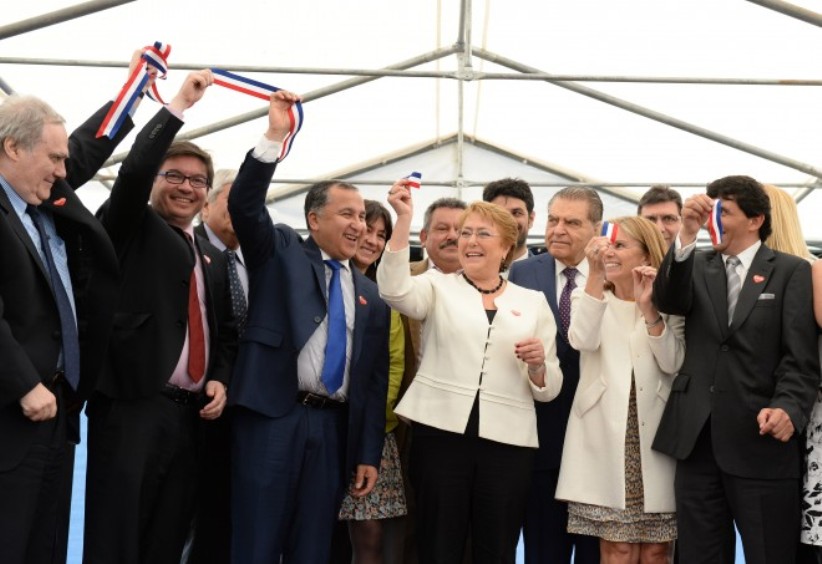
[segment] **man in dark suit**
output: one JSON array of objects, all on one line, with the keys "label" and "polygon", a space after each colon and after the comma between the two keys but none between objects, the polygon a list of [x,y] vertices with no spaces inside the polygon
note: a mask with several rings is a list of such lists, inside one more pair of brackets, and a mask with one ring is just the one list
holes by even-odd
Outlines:
[{"label": "man in dark suit", "polygon": [[[800,448],[796,441],[807,423],[820,381],[815,321],[812,312],[810,263],[802,259],[774,251],[762,244],[771,232],[770,202],[761,185],[749,176],[729,176],[710,183],[706,192],[686,200],[681,231],[661,266],[653,289],[660,312],[686,317],[686,358],[673,386],[653,447],[678,459],[675,485],[681,561],[690,564],[728,562],[727,546],[736,521],[748,564],[793,562],[799,533]],[[697,233],[709,217],[714,200],[721,199],[722,240],[709,252],[694,251]]]},{"label": "man in dark suit", "polygon": [[115,252],[103,228],[73,192],[92,177],[133,125],[129,117],[114,139],[94,137],[111,104],[107,104],[67,138],[63,119],[49,105],[33,97],[10,97],[0,107],[0,314],[0,500],[0,559],[11,564],[65,562],[75,443],[79,440],[79,410],[94,386],[110,331],[119,273]]},{"label": "man in dark suit", "polygon": [[[527,246],[527,239],[529,231],[533,225],[535,217],[533,193],[529,184],[522,179],[514,178],[504,178],[489,183],[484,187],[482,196],[483,200],[500,206],[509,211],[517,223],[518,231],[518,237],[516,245],[512,253],[511,262],[525,260],[531,255]],[[507,270],[502,276],[507,277]]]},{"label": "man in dark suit", "polygon": [[562,564],[570,562],[572,553],[577,564],[599,564],[599,540],[593,537],[567,533],[567,503],[554,500],[568,419],[579,378],[579,353],[570,346],[566,332],[570,321],[570,293],[576,287],[584,287],[588,271],[585,248],[590,239],[594,237],[603,212],[602,200],[593,189],[585,187],[567,187],[556,193],[549,202],[546,232],[546,253],[512,264],[509,276],[511,282],[544,293],[557,321],[557,353],[563,375],[563,386],[558,398],[546,403],[536,402],[539,447],[535,461],[533,482],[524,524],[525,555],[527,564]]},{"label": "man in dark suit", "polygon": [[123,278],[115,311],[113,337],[96,393],[89,402],[89,445],[84,556],[85,563],[147,563],[178,562],[192,517],[195,488],[200,466],[200,421],[218,418],[224,408],[235,339],[225,262],[222,254],[205,239],[193,236],[192,220],[200,212],[214,174],[209,154],[190,142],[171,143],[182,124],[182,113],[196,103],[213,80],[209,70],[189,74],[176,97],[143,128],[126,160],[122,164],[110,198],[98,213],[117,251]]},{"label": "man in dark suit", "polygon": [[289,130],[288,110],[298,97],[283,91],[272,94],[267,133],[245,159],[229,195],[229,210],[250,272],[250,310],[232,381],[231,405],[236,407],[232,423],[232,561],[240,562],[328,563],[332,535],[344,489],[348,485],[356,496],[367,495],[375,483],[383,446],[388,372],[389,309],[379,297],[376,285],[349,264],[365,226],[364,201],[355,187],[344,183],[321,182],[308,189],[304,212],[311,237],[303,241],[291,227],[273,224],[264,200],[279,157],[280,142]]}]

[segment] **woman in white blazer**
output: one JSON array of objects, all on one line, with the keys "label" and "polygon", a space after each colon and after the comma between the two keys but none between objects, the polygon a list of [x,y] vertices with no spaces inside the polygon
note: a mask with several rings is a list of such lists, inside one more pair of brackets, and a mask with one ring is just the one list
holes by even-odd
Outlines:
[{"label": "woman in white blazer", "polygon": [[585,248],[590,271],[585,288],[573,291],[569,343],[580,352],[581,374],[568,424],[556,497],[569,502],[568,532],[599,537],[602,562],[669,563],[676,532],[674,489],[675,460],[650,448],[668,397],[671,383],[684,358],[683,318],[662,316],[651,302],[653,282],[665,252],[664,241],[656,226],[644,218],[633,216],[615,219],[616,237],[594,237]]},{"label": "woman in white blazer", "polygon": [[392,185],[388,200],[398,215],[395,228],[376,274],[381,295],[392,308],[423,322],[421,362],[415,378],[394,411],[412,422],[413,435],[410,458],[410,475],[417,502],[417,536],[420,563],[461,562],[470,526],[474,562],[513,563],[528,494],[534,452],[538,444],[534,401],[549,401],[559,394],[562,378],[555,350],[556,322],[542,294],[508,283],[499,275],[517,239],[517,223],[504,208],[483,202],[472,203],[461,217],[458,247],[463,272],[446,275],[433,269],[417,277],[410,277],[408,240],[412,214],[411,192],[404,179]]}]

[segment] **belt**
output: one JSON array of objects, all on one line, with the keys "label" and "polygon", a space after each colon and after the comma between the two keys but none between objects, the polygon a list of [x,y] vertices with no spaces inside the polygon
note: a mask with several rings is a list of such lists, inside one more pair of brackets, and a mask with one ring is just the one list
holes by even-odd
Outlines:
[{"label": "belt", "polygon": [[174,402],[181,405],[197,405],[200,397],[200,393],[187,390],[171,384],[165,384],[161,394],[170,399]]},{"label": "belt", "polygon": [[345,407],[346,403],[341,401],[335,400],[328,397],[304,391],[298,391],[296,398],[298,403],[312,408],[321,409],[333,409]]}]

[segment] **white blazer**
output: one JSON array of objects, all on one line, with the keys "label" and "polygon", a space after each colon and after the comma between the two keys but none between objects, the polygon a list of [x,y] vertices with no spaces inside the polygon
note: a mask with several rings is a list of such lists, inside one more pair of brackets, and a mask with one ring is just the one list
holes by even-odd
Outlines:
[{"label": "white blazer", "polygon": [[645,513],[675,512],[674,485],[675,459],[652,450],[651,446],[669,394],[672,381],[684,359],[684,318],[664,315],[665,327],[660,337],[649,336],[642,316],[634,303],[618,299],[608,291],[601,301],[589,296],[581,287],[572,293],[572,313],[569,334],[570,345],[581,352],[580,379],[568,423],[556,495],[557,499],[625,509],[625,437],[632,372],[635,380]]},{"label": "white blazer", "polygon": [[[377,272],[377,280],[381,296],[392,307],[411,318],[423,321],[421,362],[415,378],[395,409],[395,413],[410,420],[451,432],[464,433],[475,398],[479,391],[479,436],[500,443],[537,448],[538,442],[534,401],[549,401],[558,395],[562,384],[562,375],[556,355],[554,318],[542,293],[525,289],[510,283],[495,300],[497,312],[490,326],[482,301],[482,295],[458,274],[447,274],[431,269],[413,278],[408,269],[409,248],[394,252],[386,248]],[[530,337],[540,338],[544,347],[546,360],[545,387],[535,387],[527,374],[527,365],[515,357],[515,343]]]}]

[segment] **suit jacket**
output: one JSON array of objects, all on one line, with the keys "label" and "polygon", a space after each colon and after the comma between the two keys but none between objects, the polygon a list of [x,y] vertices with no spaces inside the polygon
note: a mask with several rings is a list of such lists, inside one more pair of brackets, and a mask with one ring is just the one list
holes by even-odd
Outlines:
[{"label": "suit jacket", "polygon": [[[117,250],[123,276],[114,318],[114,331],[98,390],[108,397],[123,399],[145,398],[160,392],[171,376],[179,360],[187,331],[189,281],[196,261],[191,246],[181,230],[169,224],[147,204],[154,180],[167,150],[182,122],[163,108],[139,133],[127,158],[122,164],[110,198],[98,213]],[[203,237],[195,236],[195,243],[200,256],[206,291],[207,320],[210,332],[209,359],[206,378],[219,380],[228,386],[236,339],[224,255]]]},{"label": "suit jacket", "polygon": [[[39,434],[53,430],[49,423],[33,423],[22,415],[19,400],[39,383],[48,384],[55,373],[61,348],[59,313],[50,285],[49,274],[21,221],[13,209],[4,191],[0,190],[0,342],[0,449],[0,471],[15,467]],[[75,399],[79,404],[94,389],[109,336],[119,276],[115,251],[103,228],[77,197],[74,190],[92,178],[133,125],[129,118],[114,139],[96,138],[95,133],[108,110],[108,103],[76,130],[69,138],[70,157],[66,163],[67,179],[54,182],[50,198],[39,207],[52,215],[58,232],[66,245],[76,308],[80,346],[81,378]],[[69,440],[79,441],[79,420],[75,412],[69,419]]]},{"label": "suit jacket", "polygon": [[[297,359],[303,347],[326,316],[327,290],[325,268],[320,250],[313,239],[302,240],[294,230],[285,225],[274,225],[265,205],[265,196],[277,163],[261,163],[249,153],[240,169],[229,196],[229,212],[244,254],[249,275],[249,307],[246,327],[242,336],[229,399],[229,405],[238,405],[272,418],[284,416],[294,409],[298,390]],[[388,344],[390,311],[380,298],[374,282],[352,268],[356,306],[352,349],[349,370],[348,411],[345,475],[358,464],[379,465],[385,432],[385,413],[388,379]]]},{"label": "suit jacket", "polygon": [[[571,408],[580,377],[580,353],[574,350],[558,331],[556,337],[556,350],[563,376],[562,390],[553,402],[536,404],[539,441],[540,447],[535,458],[535,468],[539,470],[560,468],[565,435]],[[555,259],[547,252],[522,261],[512,263],[508,280],[526,288],[542,291],[554,316],[558,328],[560,323],[557,301]]]},{"label": "suit jacket", "polygon": [[[476,396],[479,395],[479,436],[496,442],[529,447],[538,447],[534,400],[545,402],[556,397],[563,383],[554,348],[556,325],[548,307],[540,294],[511,284],[495,300],[498,309],[490,326],[479,293],[459,275],[430,271],[412,278],[407,267],[409,251],[407,247],[397,252],[386,250],[382,257],[377,276],[381,294],[389,305],[413,319],[424,320],[422,339],[424,352],[416,377],[395,410],[397,414],[419,423],[456,433],[464,433]],[[544,343],[546,362],[545,384],[541,389],[534,386],[527,373],[527,365],[514,356],[515,343],[527,338],[538,338]]]},{"label": "suit jacket", "polygon": [[[768,479],[798,477],[800,468],[797,438],[806,426],[820,380],[815,321],[813,317],[810,266],[806,260],[774,251],[763,245],[756,254],[741,289],[731,325],[727,321],[727,290],[724,264],[720,253],[695,251],[683,262],[675,261],[675,245],[667,253],[654,286],[654,297],[661,312],[685,316],[686,357],[674,384],[653,447],[678,459],[685,459],[689,456],[700,433],[709,418],[716,460],[723,471],[741,477]],[[783,408],[790,417],[797,432],[786,444],[768,435],[760,437],[756,419],[758,412],[764,407]]]}]

